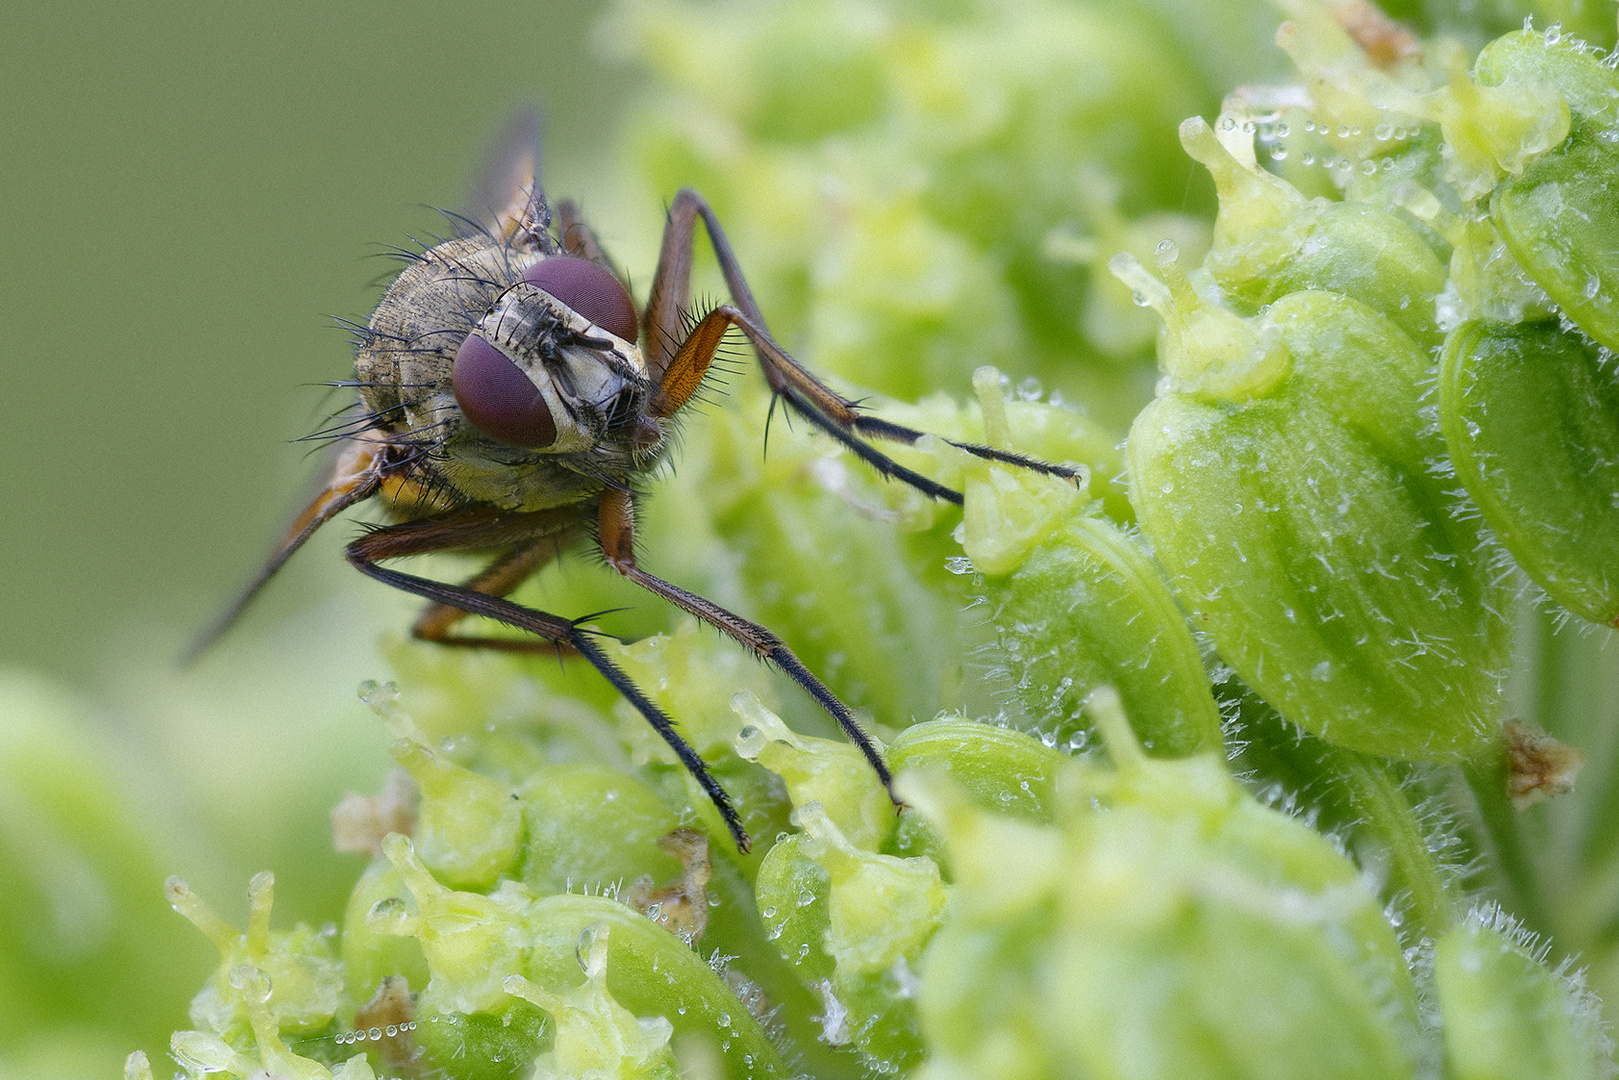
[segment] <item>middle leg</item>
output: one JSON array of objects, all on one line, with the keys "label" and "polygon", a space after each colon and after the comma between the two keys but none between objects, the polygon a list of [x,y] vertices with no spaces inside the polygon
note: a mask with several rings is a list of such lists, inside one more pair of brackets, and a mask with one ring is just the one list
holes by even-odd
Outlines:
[{"label": "middle leg", "polygon": [[603,494],[599,507],[598,540],[607,564],[628,579],[721,631],[792,678],[834,719],[849,740],[860,750],[897,806],[901,802],[893,792],[892,774],[877,747],[845,704],[811,672],[779,636],[763,626],[746,619],[713,602],[663,580],[638,567],[634,554],[634,515],[632,494],[622,489],[610,489]]}]

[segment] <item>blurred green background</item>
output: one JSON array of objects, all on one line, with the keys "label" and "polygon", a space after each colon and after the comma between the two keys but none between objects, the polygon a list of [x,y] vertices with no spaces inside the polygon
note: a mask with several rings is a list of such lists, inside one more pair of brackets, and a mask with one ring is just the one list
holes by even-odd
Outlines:
[{"label": "blurred green background", "polygon": [[[316,429],[347,397],[311,384],[348,377],[349,339],[329,316],[364,319],[394,266],[381,249],[448,229],[434,208],[462,204],[489,140],[522,105],[544,108],[547,186],[579,197],[632,269],[646,273],[654,254],[624,239],[655,235],[662,206],[641,205],[626,222],[612,169],[620,112],[637,90],[632,70],[603,60],[592,1],[332,4],[303,1],[277,4],[23,2],[0,14],[0,252],[6,463],[1,467],[0,810],[10,824],[0,861],[0,1076],[119,1075],[124,1053],[140,1045],[159,1063],[187,999],[216,960],[205,939],[166,907],[161,882],[174,872],[240,925],[248,876],[260,868],[280,871],[276,924],[336,919],[359,857],[324,855],[351,868],[323,874],[308,853],[330,851],[323,811],[347,788],[373,791],[386,761],[383,730],[354,697],[359,680],[388,674],[375,649],[379,631],[404,626],[412,604],[348,572],[336,552],[349,528],[316,539],[229,640],[189,672],[175,671],[172,658],[257,564],[303,491],[312,463],[290,439]],[[124,863],[87,866],[76,838],[122,829],[131,835]],[[270,790],[287,783],[318,794],[307,800],[270,799]],[[104,976],[107,993],[84,1001],[82,987]]]}]

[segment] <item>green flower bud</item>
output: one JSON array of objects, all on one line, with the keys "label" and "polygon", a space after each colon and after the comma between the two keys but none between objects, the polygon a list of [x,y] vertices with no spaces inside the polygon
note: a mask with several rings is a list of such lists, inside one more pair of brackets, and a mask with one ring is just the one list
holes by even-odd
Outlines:
[{"label": "green flower bud", "polygon": [[1058,788],[1065,793],[1056,824],[1044,826],[985,813],[938,778],[909,772],[902,789],[943,837],[957,871],[950,919],[927,947],[918,999],[922,1030],[934,1054],[922,1076],[1032,1077],[1068,1074],[1140,1077],[1410,1077],[1416,1072],[1417,1000],[1398,945],[1376,898],[1352,864],[1302,822],[1259,806],[1230,779],[1218,754],[1168,761],[1146,758],[1114,701],[1096,716],[1115,769],[1073,762],[1064,769]]},{"label": "green flower bud", "polygon": [[[606,987],[614,1001],[636,1017],[665,1019],[672,1026],[677,1052],[683,1040],[694,1040],[716,1051],[726,1076],[742,1078],[783,1072],[781,1058],[760,1021],[750,1014],[726,981],[680,938],[626,905],[604,897],[571,895],[537,897],[519,882],[505,881],[489,896],[451,890],[436,882],[404,836],[394,835],[385,844],[386,855],[403,876],[417,911],[398,906],[370,913],[376,928],[419,938],[433,976],[419,998],[417,1037],[441,1068],[454,1062],[457,1076],[507,1076],[513,1061],[545,1052],[543,1017],[531,1004],[533,993],[565,998],[577,984],[582,958],[591,955],[595,935],[607,931]],[[602,1050],[576,1047],[567,1053],[592,1054]],[[507,983],[515,974],[528,982]],[[586,1038],[577,1026],[571,1034]]]},{"label": "green flower bud", "polygon": [[1160,364],[1174,392],[1208,401],[1235,401],[1272,392],[1286,376],[1290,358],[1279,337],[1277,324],[1267,319],[1246,319],[1204,297],[1180,267],[1178,249],[1166,242],[1155,253],[1157,267],[1166,280],[1160,283],[1129,255],[1117,255],[1110,264],[1116,276],[1129,285],[1143,303],[1154,307],[1166,325],[1160,340]]},{"label": "green flower bud", "polygon": [[1196,645],[1158,570],[1136,543],[1105,519],[1095,515],[1075,515],[1068,518],[1008,575],[988,578],[983,588],[1018,695],[1043,736],[1061,744],[1081,744],[1087,736],[1081,706],[1092,690],[1108,681],[1116,685],[1129,705],[1140,736],[1154,753],[1172,756],[1218,748],[1221,743],[1220,719]]},{"label": "green flower bud", "polygon": [[[1555,29],[1540,31],[1528,28],[1501,37],[1485,46],[1473,64],[1477,85],[1489,88],[1499,87],[1528,96],[1538,95],[1543,101],[1554,95],[1565,101],[1575,135],[1594,135],[1619,123],[1619,76],[1592,46],[1568,33]],[[1552,145],[1562,142],[1561,136]]]},{"label": "green flower bud", "polygon": [[823,1040],[835,1046],[853,1044],[869,1068],[895,1073],[915,1065],[923,1053],[914,1015],[915,968],[923,948],[942,918],[946,897],[937,864],[926,858],[902,858],[861,849],[846,838],[818,803],[811,802],[796,811],[806,832],[776,844],[762,867],[757,886],[761,914],[778,950],[804,981],[824,995]]},{"label": "green flower bud", "polygon": [[522,817],[516,793],[501,783],[445,760],[414,739],[398,739],[388,748],[395,761],[409,772],[422,793],[416,841],[423,859],[439,877],[457,886],[490,886],[516,857]]},{"label": "green flower bud", "polygon": [[367,913],[367,922],[373,931],[417,938],[431,970],[431,980],[424,993],[430,994],[434,1011],[464,1013],[492,1011],[508,1003],[500,980],[507,974],[521,970],[522,943],[512,931],[512,924],[523,915],[529,898],[509,881],[491,896],[449,889],[436,881],[407,838],[395,833],[384,842],[384,852],[403,880],[414,903],[414,912],[406,904],[383,901]]},{"label": "green flower bud", "polygon": [[1054,810],[1056,772],[1069,757],[1024,733],[964,718],[943,718],[914,725],[900,734],[888,749],[887,758],[895,774],[915,768],[942,769],[975,805],[996,813],[1048,822]]},{"label": "green flower bud", "polygon": [[[221,963],[191,1004],[190,1019],[197,1027],[234,1043],[261,1026],[256,1010],[261,1007],[275,1031],[311,1032],[327,1027],[338,1009],[344,979],[333,949],[332,935],[300,924],[291,931],[271,931],[269,926],[274,894],[274,874],[261,871],[249,884],[249,919],[245,934],[226,923],[179,878],[170,878],[165,888],[171,905],[210,939],[220,953]],[[244,991],[238,972],[253,971],[252,994]],[[266,980],[262,998],[254,998],[260,980]]]},{"label": "green flower bud", "polygon": [[[1220,722],[1199,653],[1161,576],[1144,551],[1106,518],[1086,508],[1087,496],[1065,480],[989,462],[942,445],[934,453],[959,469],[965,498],[959,537],[973,568],[986,576],[982,586],[1016,692],[1034,725],[1052,742],[1083,743],[1086,727],[1080,722],[1082,702],[1095,687],[1111,681],[1121,688],[1145,739],[1160,754],[1188,753],[1220,746]],[[991,446],[1026,448],[1012,442],[995,370],[985,367],[974,378]]]},{"label": "green flower bud", "polygon": [[1539,945],[1504,913],[1492,907],[1475,912],[1432,945],[1432,977],[1440,1018],[1448,1075],[1455,1080],[1506,1080],[1528,1076],[1546,1080],[1584,1080],[1612,1075],[1611,1043],[1603,1030],[1598,1004],[1585,988],[1582,974],[1570,972],[1568,960],[1553,970],[1545,965],[1547,946]]},{"label": "green flower bud", "polygon": [[1486,521],[1530,577],[1561,605],[1588,620],[1609,624],[1619,622],[1619,445],[1619,385],[1604,365],[1612,357],[1553,324],[1508,325],[1472,322],[1453,330],[1440,359],[1440,422],[1459,478],[1482,510]]},{"label": "green flower bud", "polygon": [[[1248,335],[1290,358],[1291,373],[1268,383],[1261,398],[1241,379],[1225,400],[1212,400],[1208,387],[1188,394],[1173,373],[1195,364],[1205,348],[1197,338],[1181,338],[1187,360],[1166,359],[1175,387],[1142,410],[1128,442],[1133,499],[1144,531],[1175,590],[1241,677],[1290,719],[1333,743],[1376,754],[1430,760],[1463,760],[1483,753],[1498,724],[1499,683],[1506,661],[1505,593],[1478,560],[1474,528],[1453,520],[1442,489],[1426,472],[1433,446],[1415,434],[1426,355],[1389,321],[1351,299],[1324,293],[1297,293],[1274,302]],[[1211,347],[1224,359],[1227,336]]]},{"label": "green flower bud", "polygon": [[171,1049],[176,1059],[194,1080],[200,1080],[204,1075],[224,1073],[242,1078],[272,1076],[289,1080],[374,1080],[374,1074],[364,1053],[354,1056],[334,1070],[290,1050],[282,1038],[278,1021],[268,1005],[274,989],[271,980],[259,969],[245,965],[232,969],[229,982],[241,1001],[249,1020],[256,1055],[240,1052],[230,1043],[214,1035],[197,1031],[178,1031],[171,1041]]},{"label": "green flower bud", "polygon": [[[869,1067],[890,1073],[913,1065],[922,1055],[914,1013],[915,970],[923,948],[943,917],[945,896],[938,863],[927,857],[902,857],[873,850],[891,830],[895,814],[880,786],[871,781],[869,768],[844,746],[822,740],[782,740],[781,722],[753,703],[738,700],[757,736],[743,735],[738,742],[756,742],[758,761],[781,771],[798,806],[794,816],[805,832],[781,839],[763,860],[756,884],[759,909],[769,938],[802,983],[823,995],[822,1040],[836,1046],[853,1044]],[[926,722],[905,730],[888,756],[895,771],[945,761],[968,781],[983,803],[1024,813],[1049,813],[1049,779],[1060,756],[1026,736],[963,720]],[[913,831],[899,842],[926,851],[930,844]],[[799,801],[809,796],[833,797],[837,802]],[[778,734],[776,743],[765,742],[765,731]],[[855,832],[846,834],[840,823],[851,822]]]},{"label": "green flower bud", "polygon": [[414,903],[398,869],[384,859],[374,859],[359,879],[345,909],[339,953],[343,966],[345,984],[351,995],[363,1001],[389,976],[403,975],[411,988],[419,990],[427,984],[429,971],[419,943],[415,938],[376,932],[366,917],[380,903],[386,909],[414,913]]},{"label": "green flower bud", "polygon": [[1492,219],[1516,260],[1583,331],[1610,348],[1619,348],[1619,210],[1611,204],[1612,177],[1619,174],[1619,151],[1603,139],[1575,137],[1563,150],[1539,158],[1520,177],[1499,187],[1491,203]]},{"label": "green flower bud", "polygon": [[635,778],[602,766],[582,764],[546,766],[536,771],[522,786],[522,814],[526,826],[516,876],[537,893],[546,894],[598,888],[648,873],[660,880],[679,873],[679,863],[661,851],[656,842],[679,826],[679,818],[659,794]]},{"label": "green flower bud", "polygon": [[1573,125],[1544,146],[1537,155],[1496,189],[1489,205],[1493,221],[1518,262],[1582,330],[1609,348],[1619,348],[1619,213],[1611,197],[1612,178],[1619,173],[1619,150],[1613,146],[1613,131],[1619,123],[1619,74],[1596,58],[1584,44],[1550,31],[1543,34],[1527,30],[1492,43],[1478,58],[1479,83],[1501,87],[1496,93],[1525,100],[1552,98],[1573,114]]},{"label": "green flower bud", "polygon": [[555,1024],[552,1050],[540,1056],[533,1074],[535,1080],[546,1080],[588,1076],[619,1080],[646,1078],[674,1080],[675,1062],[668,1046],[674,1028],[665,1017],[638,1018],[614,1000],[606,983],[608,929],[604,927],[586,933],[589,938],[588,953],[579,957],[587,979],[581,987],[557,993],[536,984],[519,974],[507,975],[503,983],[508,992],[531,1003],[550,1014]]},{"label": "green flower bud", "polygon": [[771,846],[760,866],[756,887],[760,912],[767,936],[798,978],[808,987],[830,986],[835,964],[825,948],[825,937],[830,921],[829,896],[830,882],[829,873],[803,851],[807,838],[801,833],[783,837]]},{"label": "green flower bud", "polygon": [[1434,301],[1445,285],[1445,268],[1424,237],[1394,213],[1364,202],[1308,201],[1284,180],[1257,166],[1251,133],[1232,116],[1223,116],[1218,124],[1223,140],[1199,116],[1186,120],[1179,130],[1186,152],[1209,169],[1220,194],[1220,210],[1216,222],[1216,244],[1206,264],[1218,284],[1253,309],[1293,292],[1319,290],[1341,293],[1386,315],[1422,345],[1438,344]]},{"label": "green flower bud", "polygon": [[1429,114],[1440,123],[1447,157],[1447,177],[1468,201],[1489,192],[1503,175],[1520,176],[1535,158],[1563,142],[1569,133],[1571,118],[1568,104],[1562,95],[1548,88],[1528,85],[1497,87],[1469,78],[1463,53],[1454,48],[1448,53],[1449,83],[1430,100]]},{"label": "green flower bud", "polygon": [[837,829],[853,843],[873,851],[892,828],[894,813],[889,796],[860,751],[846,740],[828,740],[797,735],[750,693],[737,694],[731,706],[746,723],[736,740],[738,754],[767,768],[781,777],[795,806],[804,807],[813,802],[826,808]]}]

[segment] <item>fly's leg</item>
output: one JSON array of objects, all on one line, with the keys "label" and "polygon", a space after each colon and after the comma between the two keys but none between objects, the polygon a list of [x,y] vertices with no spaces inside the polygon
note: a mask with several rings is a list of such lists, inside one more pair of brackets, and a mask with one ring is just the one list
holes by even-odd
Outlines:
[{"label": "fly's leg", "polygon": [[557,205],[557,222],[560,234],[562,254],[583,258],[600,265],[618,275],[595,233],[585,221],[577,204],[570,199],[561,199]]},{"label": "fly's leg", "polygon": [[[883,475],[905,482],[928,496],[960,504],[962,495],[902,466],[858,437],[914,444],[924,433],[868,414],[821,382],[774,341],[722,228],[706,200],[692,189],[681,189],[671,205],[645,319],[643,338],[654,383],[667,383],[669,372],[679,374],[683,354],[708,352],[700,366],[704,370],[725,329],[733,325],[743,331],[753,345],[770,388],[788,407],[832,436]],[[689,303],[695,224],[701,218],[732,298],[732,304],[713,309],[688,336],[680,332],[682,313]],[[988,446],[946,440],[970,454],[1079,482],[1083,471]],[[690,397],[670,394],[666,406],[672,413]],[[689,366],[696,355],[683,358]],[[676,380],[681,387],[691,379]]]},{"label": "fly's leg", "polygon": [[[435,602],[428,606],[411,626],[413,637],[441,645],[523,653],[533,653],[556,650],[561,655],[568,651],[563,643],[457,634],[451,633],[453,627],[470,614],[462,608]],[[559,554],[560,544],[542,542],[514,549],[498,558],[478,574],[462,583],[463,587],[489,596],[505,597]]]},{"label": "fly's leg", "polygon": [[892,789],[892,775],[878,749],[845,704],[813,674],[779,637],[767,628],[742,617],[706,599],[663,580],[638,567],[634,554],[634,523],[633,496],[623,489],[610,489],[603,494],[599,508],[598,541],[608,564],[629,580],[721,631],[792,678],[836,721],[850,741],[857,746],[898,806],[899,802]]},{"label": "fly's leg", "polygon": [[740,851],[747,852],[752,845],[726,792],[710,774],[704,762],[675,729],[673,722],[595,643],[588,632],[572,621],[465,586],[439,582],[381,566],[382,561],[406,555],[504,546],[516,542],[523,527],[531,530],[529,540],[547,535],[547,526],[556,521],[556,513],[508,515],[477,512],[447,515],[373,530],[344,549],[349,562],[369,577],[433,602],[428,614],[441,607],[490,618],[569,649],[590,663],[653,727],[674,752],[681,764],[694,776],[720,814]]},{"label": "fly's leg", "polygon": [[332,475],[316,496],[291,524],[265,565],[231,603],[187,648],[180,660],[181,665],[190,664],[212,645],[239,617],[283,564],[300,548],[319,527],[349,507],[365,500],[380,490],[389,468],[385,443],[357,438],[345,445],[334,463]]}]

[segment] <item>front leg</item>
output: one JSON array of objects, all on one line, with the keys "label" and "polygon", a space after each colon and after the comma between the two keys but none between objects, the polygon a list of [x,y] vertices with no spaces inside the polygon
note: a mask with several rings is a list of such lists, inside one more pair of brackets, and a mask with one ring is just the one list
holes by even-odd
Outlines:
[{"label": "front leg", "polygon": [[[962,495],[902,466],[860,439],[868,437],[912,445],[925,433],[863,413],[857,405],[833,391],[775,342],[718,219],[702,196],[690,188],[680,190],[671,206],[646,313],[643,337],[652,380],[661,389],[653,408],[658,415],[671,415],[686,403],[701,380],[727,328],[737,326],[751,342],[771,390],[795,412],[828,433],[883,475],[898,479],[930,497],[961,504]],[[701,218],[733,301],[708,313],[688,334],[682,331],[683,313],[689,304],[696,222]],[[1080,482],[1085,471],[980,444],[945,441],[975,456]]]},{"label": "front leg", "polygon": [[805,666],[775,633],[706,599],[663,580],[639,568],[634,557],[634,512],[632,495],[624,489],[608,489],[600,500],[597,537],[606,562],[623,576],[724,633],[792,678],[834,719],[852,743],[857,746],[883,784],[896,806],[902,805],[893,790],[892,775],[877,746],[863,730],[849,708]]}]

